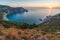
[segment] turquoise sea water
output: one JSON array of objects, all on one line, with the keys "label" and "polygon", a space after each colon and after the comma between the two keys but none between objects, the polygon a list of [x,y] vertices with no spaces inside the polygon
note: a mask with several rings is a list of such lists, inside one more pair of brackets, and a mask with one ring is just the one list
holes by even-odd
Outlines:
[{"label": "turquoise sea water", "polygon": [[14,13],[10,15],[9,15],[5,17],[9,20],[7,21],[18,22],[23,22],[31,24],[34,23],[38,24],[42,22],[38,19],[43,19],[47,16],[50,15],[54,15],[58,13],[60,13],[60,10],[59,12],[60,9],[52,9],[42,8],[25,8],[29,11],[26,13],[27,12],[23,13],[18,13],[14,14]]}]

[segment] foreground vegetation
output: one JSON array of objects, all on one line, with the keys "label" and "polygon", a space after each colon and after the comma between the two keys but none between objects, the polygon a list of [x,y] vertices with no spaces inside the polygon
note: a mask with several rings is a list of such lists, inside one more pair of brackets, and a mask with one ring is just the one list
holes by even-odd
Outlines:
[{"label": "foreground vegetation", "polygon": [[52,26],[54,25],[51,26],[47,25],[49,26],[43,25],[39,24],[41,25],[31,24],[22,23],[10,22],[2,20],[0,20],[0,40],[60,40],[60,26]]},{"label": "foreground vegetation", "polygon": [[11,28],[5,29],[7,28],[4,28],[1,24],[0,26],[0,40],[60,40],[60,34],[56,32],[54,33],[45,32],[39,29],[23,29]]},{"label": "foreground vegetation", "polygon": [[0,24],[1,24],[6,28],[14,27],[20,29],[30,29],[38,27],[38,25],[34,24],[33,24],[21,23],[13,22],[9,22],[4,20],[0,20]]}]

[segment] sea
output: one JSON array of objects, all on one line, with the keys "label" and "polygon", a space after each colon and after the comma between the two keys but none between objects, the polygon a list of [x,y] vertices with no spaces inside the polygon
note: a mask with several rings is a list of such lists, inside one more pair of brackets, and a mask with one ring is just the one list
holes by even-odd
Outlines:
[{"label": "sea", "polygon": [[43,20],[47,17],[45,16],[50,16],[51,15],[52,16],[60,13],[60,8],[24,8],[28,10],[28,12],[20,13],[18,13],[11,15],[5,17],[8,21],[15,22],[21,22],[31,24],[36,23],[34,24],[39,24],[43,22],[39,20],[42,19]]}]

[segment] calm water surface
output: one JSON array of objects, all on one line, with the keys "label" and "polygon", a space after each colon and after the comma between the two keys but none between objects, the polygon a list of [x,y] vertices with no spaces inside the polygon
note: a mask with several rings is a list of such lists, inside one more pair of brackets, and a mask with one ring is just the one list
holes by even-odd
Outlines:
[{"label": "calm water surface", "polygon": [[42,22],[38,20],[40,19],[44,19],[46,16],[50,15],[54,15],[60,13],[60,9],[54,9],[42,8],[25,8],[29,11],[26,13],[26,12],[21,14],[19,13],[14,14],[12,15],[6,16],[8,20],[8,21],[19,22],[23,22],[31,24],[34,23],[38,24]]}]

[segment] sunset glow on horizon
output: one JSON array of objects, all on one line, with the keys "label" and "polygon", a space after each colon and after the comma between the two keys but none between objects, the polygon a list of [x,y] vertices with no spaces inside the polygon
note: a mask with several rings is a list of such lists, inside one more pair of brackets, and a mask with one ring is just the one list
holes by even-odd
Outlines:
[{"label": "sunset glow on horizon", "polygon": [[48,8],[55,7],[60,7],[60,0],[0,0],[0,5],[6,5],[14,7],[50,7]]}]

